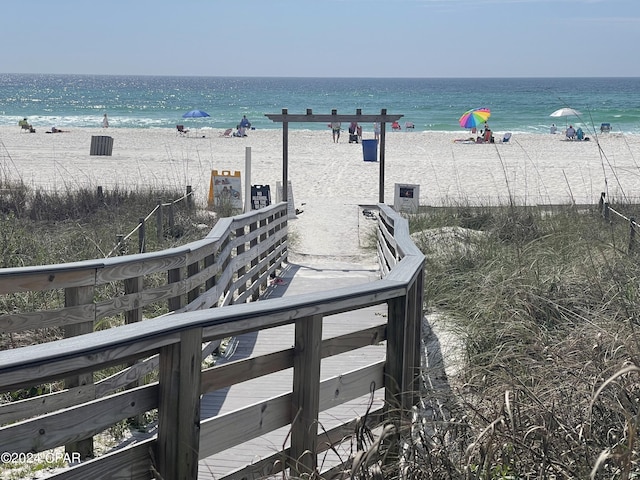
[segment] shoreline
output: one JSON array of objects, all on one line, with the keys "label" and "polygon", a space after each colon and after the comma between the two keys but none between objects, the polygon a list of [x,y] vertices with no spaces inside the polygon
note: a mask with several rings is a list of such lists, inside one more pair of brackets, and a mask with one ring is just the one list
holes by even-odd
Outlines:
[{"label": "shoreline", "polygon": [[[394,183],[420,184],[420,205],[483,204],[507,204],[512,201],[526,205],[545,204],[596,203],[604,190],[609,198],[638,198],[636,177],[640,172],[640,136],[615,133],[600,134],[588,142],[566,142],[561,134],[514,133],[508,143],[480,144],[457,143],[453,140],[469,138],[469,132],[463,130],[455,132],[387,132],[386,145],[384,203],[393,204]],[[181,191],[190,184],[198,202],[206,202],[212,170],[241,172],[243,190],[246,147],[251,147],[252,185],[270,185],[272,201],[276,200],[276,183],[282,179],[282,129],[251,130],[245,138],[226,138],[220,136],[222,129],[199,129],[187,137],[179,136],[174,128],[69,128],[66,133],[47,134],[38,126],[35,134],[20,131],[18,126],[0,127],[0,155],[3,167],[3,179],[21,180],[29,186],[55,190],[96,186],[111,188],[177,187]],[[289,131],[289,174],[296,206],[310,200],[334,199],[349,204],[370,204],[379,202],[379,162],[364,162],[361,144],[348,144],[349,134],[343,131],[339,143],[333,143],[329,129],[322,131],[300,129]],[[113,138],[112,156],[90,155],[91,136],[109,136]],[[373,132],[364,130],[363,139],[373,138]],[[498,142],[504,133],[495,131],[494,136]]]}]

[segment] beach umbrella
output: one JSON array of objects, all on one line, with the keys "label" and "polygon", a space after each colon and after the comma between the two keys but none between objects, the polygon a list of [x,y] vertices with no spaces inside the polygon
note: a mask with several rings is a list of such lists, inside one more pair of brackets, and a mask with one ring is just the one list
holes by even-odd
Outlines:
[{"label": "beach umbrella", "polygon": [[462,115],[459,120],[460,127],[472,129],[475,128],[485,123],[491,114],[489,108],[478,108],[469,110]]},{"label": "beach umbrella", "polygon": [[197,110],[192,110],[187,112],[182,115],[183,118],[196,118],[209,117],[210,115],[206,112],[205,111],[196,109]]},{"label": "beach umbrella", "polygon": [[[183,118],[199,118],[210,117],[210,115],[206,112],[202,110],[196,109],[187,112],[182,115]],[[197,133],[197,128],[196,130],[196,135]]]},{"label": "beach umbrella", "polygon": [[550,114],[550,117],[564,117],[565,119],[565,124],[568,125],[568,122],[566,117],[570,116],[574,116],[578,117],[583,114],[579,111],[572,108],[566,107],[567,108],[562,108],[557,110]]},{"label": "beach umbrella", "polygon": [[582,113],[572,108],[562,108],[557,110],[550,114],[550,117],[563,117],[572,116],[570,115],[578,116],[582,115]]}]

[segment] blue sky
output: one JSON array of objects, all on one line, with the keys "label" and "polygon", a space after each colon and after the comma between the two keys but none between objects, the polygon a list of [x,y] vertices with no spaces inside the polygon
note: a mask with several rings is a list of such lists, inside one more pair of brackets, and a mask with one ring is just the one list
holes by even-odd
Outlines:
[{"label": "blue sky", "polygon": [[640,76],[640,63],[636,51],[640,43],[640,0],[169,0],[112,0],[101,2],[90,0],[31,0],[25,2],[10,1],[3,5],[0,38],[3,49],[0,73],[54,73],[245,76],[365,77],[531,77]]}]

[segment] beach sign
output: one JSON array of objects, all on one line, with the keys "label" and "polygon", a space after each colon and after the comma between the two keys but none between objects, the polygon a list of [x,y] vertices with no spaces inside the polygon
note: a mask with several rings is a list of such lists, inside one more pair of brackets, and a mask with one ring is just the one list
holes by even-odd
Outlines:
[{"label": "beach sign", "polygon": [[398,212],[404,212],[413,213],[417,212],[419,203],[419,185],[413,184],[402,184],[396,183],[394,189],[394,209]]},{"label": "beach sign", "polygon": [[228,204],[232,207],[242,209],[241,182],[241,175],[239,171],[234,172],[223,170],[219,172],[218,170],[212,170],[211,175],[208,199],[208,205],[210,208]]},{"label": "beach sign", "polygon": [[263,208],[270,205],[271,201],[270,186],[268,185],[251,185],[251,210],[257,210]]},{"label": "beach sign", "polygon": [[[288,198],[287,197],[288,208],[287,206],[288,214],[288,218],[296,218],[296,211],[294,203],[293,192],[291,181],[288,181],[287,186],[288,186],[287,190],[287,194]],[[277,194],[277,203],[284,201],[283,197],[283,193],[282,182],[276,182]]]}]

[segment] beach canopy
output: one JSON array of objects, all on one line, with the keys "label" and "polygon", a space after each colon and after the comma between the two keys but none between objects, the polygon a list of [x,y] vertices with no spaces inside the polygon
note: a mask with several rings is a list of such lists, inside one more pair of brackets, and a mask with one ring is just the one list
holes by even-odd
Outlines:
[{"label": "beach canopy", "polygon": [[182,115],[183,118],[195,118],[210,117],[210,115],[206,112],[205,111],[196,109],[197,110],[192,110],[187,112]]},{"label": "beach canopy", "polygon": [[562,108],[557,110],[550,114],[550,117],[564,117],[573,115],[578,116],[582,115],[582,113],[572,108]]},{"label": "beach canopy", "polygon": [[477,108],[469,110],[462,115],[459,120],[460,126],[464,128],[476,128],[481,125],[485,123],[491,114],[489,108]]}]

